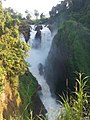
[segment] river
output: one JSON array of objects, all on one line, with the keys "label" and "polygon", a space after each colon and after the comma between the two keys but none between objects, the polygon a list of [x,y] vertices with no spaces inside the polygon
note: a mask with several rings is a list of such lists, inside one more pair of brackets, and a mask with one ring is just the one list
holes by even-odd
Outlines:
[{"label": "river", "polygon": [[30,64],[29,69],[30,71],[37,80],[38,82],[41,86],[42,90],[38,92],[39,95],[41,100],[45,107],[48,112],[47,114],[48,116],[48,120],[55,120],[55,119],[57,115],[59,111],[60,113],[60,108],[61,108],[60,104],[56,101],[56,98],[53,98],[51,95],[50,90],[48,84],[47,84],[45,79],[44,79],[43,75],[40,75],[39,72],[38,68],[40,63],[43,65],[45,64],[45,60],[47,57],[48,53],[50,49],[53,38],[54,35],[51,35],[51,33],[49,29],[46,27],[48,26],[44,27],[43,25],[43,29],[41,31],[41,46],[39,48],[35,48],[34,46],[35,38],[36,30],[35,32],[35,27],[34,25],[30,26],[32,27],[30,34],[31,34],[30,39],[28,43],[29,44],[31,48],[29,52],[29,55],[27,59],[28,63]]}]

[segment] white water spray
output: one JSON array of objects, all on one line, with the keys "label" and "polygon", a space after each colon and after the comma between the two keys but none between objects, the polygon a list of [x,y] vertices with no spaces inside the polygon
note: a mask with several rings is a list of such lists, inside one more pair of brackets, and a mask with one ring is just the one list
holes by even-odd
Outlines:
[{"label": "white water spray", "polygon": [[43,94],[39,94],[41,100],[45,107],[48,112],[47,115],[48,113],[48,120],[55,120],[56,115],[57,115],[60,110],[60,108],[61,106],[57,103],[55,98],[52,98],[48,84],[47,85],[46,81],[43,76],[39,74],[38,65],[41,63],[43,66],[45,63],[45,59],[46,59],[51,46],[52,40],[53,38],[51,37],[51,33],[49,29],[48,28],[43,26],[43,29],[41,31],[41,47],[37,49],[35,48],[33,48],[34,40],[36,32],[34,29],[34,26],[32,26],[31,34],[30,39],[31,40],[27,43],[30,45],[31,49],[29,52],[29,56],[30,55],[27,59],[28,63],[30,63],[29,71],[30,69],[30,71],[37,80],[39,84],[40,84],[42,88],[41,93]]}]

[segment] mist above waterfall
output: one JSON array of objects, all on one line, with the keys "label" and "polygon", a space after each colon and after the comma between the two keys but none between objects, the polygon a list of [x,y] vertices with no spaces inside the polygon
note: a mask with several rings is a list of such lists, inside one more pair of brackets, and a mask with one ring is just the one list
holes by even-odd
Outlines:
[{"label": "mist above waterfall", "polygon": [[46,27],[43,26],[43,29],[41,31],[41,43],[37,43],[42,45],[41,46],[40,48],[39,46],[37,50],[37,46],[35,49],[35,43],[39,42],[38,41],[38,38],[36,41],[35,36],[37,32],[36,30],[35,32],[35,27],[33,24],[32,29],[29,43],[31,48],[31,50],[30,54],[32,54],[33,51],[33,57],[35,53],[36,60],[39,64],[41,62],[43,65],[50,49],[51,44],[52,42],[52,38],[50,30]]}]

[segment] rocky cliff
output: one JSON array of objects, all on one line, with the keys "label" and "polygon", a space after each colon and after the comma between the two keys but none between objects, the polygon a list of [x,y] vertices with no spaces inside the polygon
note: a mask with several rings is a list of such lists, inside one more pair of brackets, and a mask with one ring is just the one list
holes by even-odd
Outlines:
[{"label": "rocky cliff", "polygon": [[90,75],[90,58],[89,54],[90,48],[90,30],[85,27],[81,24],[74,21],[66,21],[61,27],[58,31],[55,37],[54,37],[52,45],[46,61],[45,66],[45,77],[47,81],[47,82],[50,86],[51,92],[57,94],[55,95],[61,94],[61,93],[66,91],[66,80],[67,78],[69,83],[68,87],[70,92],[72,90],[75,83],[74,76],[74,72],[76,71],[80,72],[81,71],[89,75]]}]

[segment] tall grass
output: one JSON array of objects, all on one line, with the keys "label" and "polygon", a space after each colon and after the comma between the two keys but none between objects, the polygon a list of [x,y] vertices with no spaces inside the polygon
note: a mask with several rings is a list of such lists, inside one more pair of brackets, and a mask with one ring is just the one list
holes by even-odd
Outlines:
[{"label": "tall grass", "polygon": [[61,98],[63,102],[61,103],[64,108],[64,111],[63,109],[58,119],[56,120],[85,120],[86,118],[90,119],[90,112],[88,108],[89,106],[89,100],[88,102],[89,97],[88,95],[86,83],[87,83],[88,76],[84,77],[84,74],[83,73],[79,73],[78,76],[78,78],[76,80],[75,92],[70,96],[70,100],[68,101],[67,97],[64,96],[62,97]]}]

